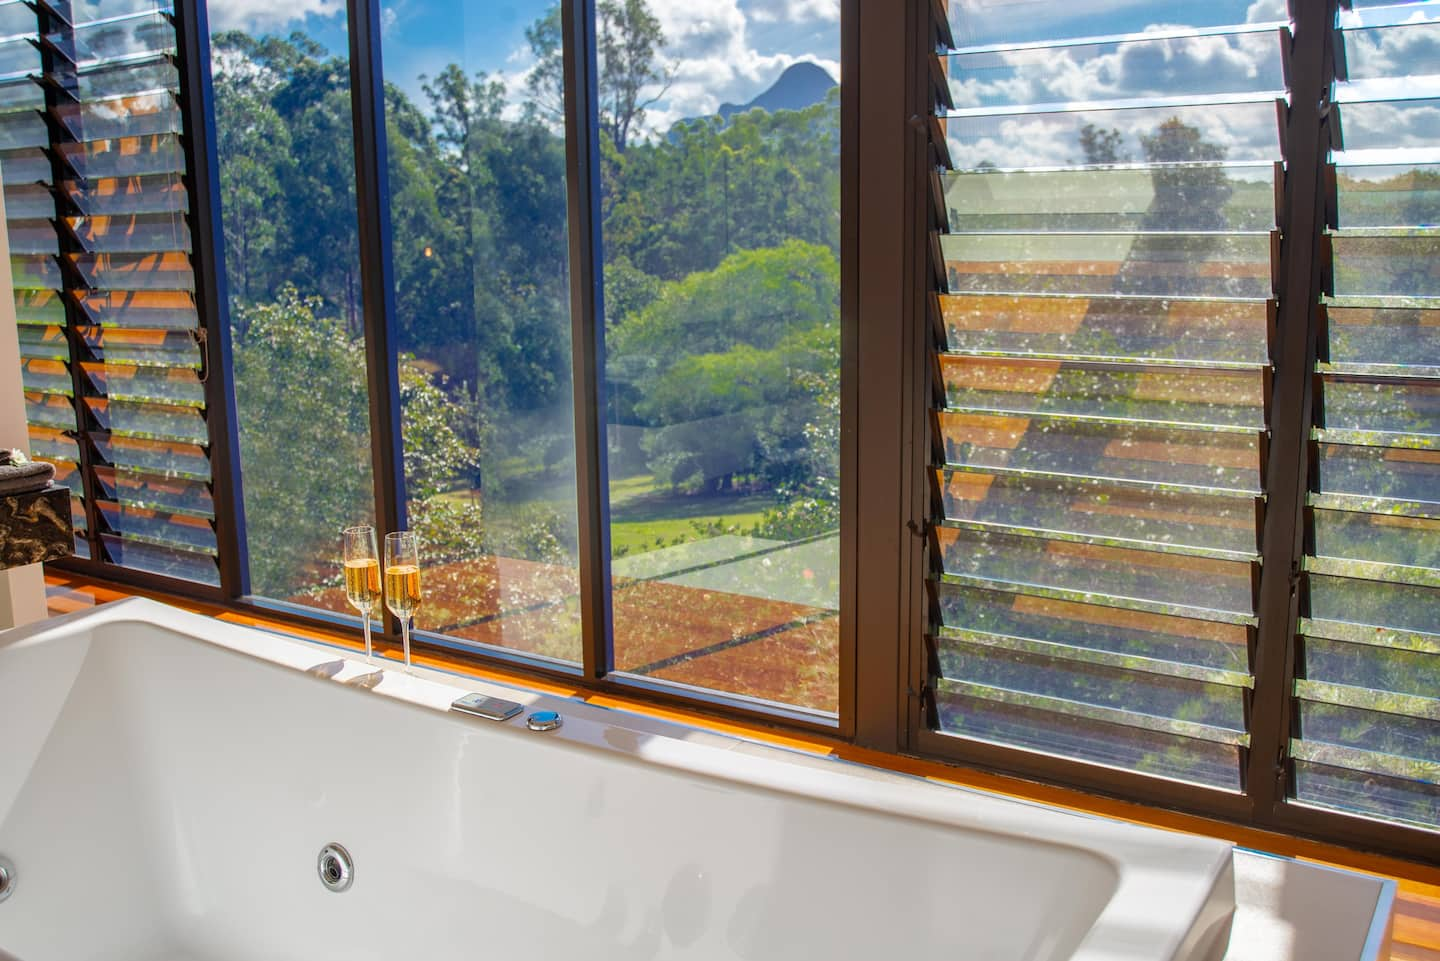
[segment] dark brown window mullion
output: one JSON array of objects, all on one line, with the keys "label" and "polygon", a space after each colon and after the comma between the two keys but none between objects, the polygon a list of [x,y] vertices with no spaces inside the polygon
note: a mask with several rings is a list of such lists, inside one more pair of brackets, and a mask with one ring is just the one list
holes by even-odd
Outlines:
[{"label": "dark brown window mullion", "polygon": [[[370,436],[375,499],[375,526],[379,534],[402,530],[407,523],[398,369],[398,338],[391,253],[392,239],[385,126],[379,0],[350,0],[348,7],[349,60],[363,322],[370,410]],[[383,620],[385,638],[395,642],[399,637],[399,621],[386,609]]]},{"label": "dark brown window mullion", "polygon": [[931,4],[918,0],[899,6],[851,2],[842,10],[842,49],[853,52],[854,71],[846,66],[847,103],[853,103],[855,137],[844,146],[848,190],[842,188],[842,204],[850,204],[853,243],[842,251],[842,282],[852,291],[856,395],[853,420],[842,432],[842,463],[853,468],[841,496],[854,498],[853,540],[844,541],[854,564],[854,667],[847,675],[842,662],[841,706],[852,698],[845,681],[853,682],[854,738],[859,745],[888,753],[904,748],[914,702],[910,697],[909,638],[924,625],[917,597],[923,590],[922,539],[910,531],[923,531],[924,501],[916,502],[925,448],[923,332],[918,330],[924,314],[924,219],[916,215],[927,194],[924,124],[907,122],[926,108],[914,65],[929,69],[922,38],[930,33]]},{"label": "dark brown window mullion", "polygon": [[240,464],[236,400],[234,392],[228,293],[222,228],[207,4],[202,0],[177,0],[174,9],[185,155],[185,187],[190,199],[190,228],[206,402],[205,415],[210,438],[211,484],[221,593],[230,600],[250,594],[249,563]]},{"label": "dark brown window mullion", "polygon": [[594,0],[561,0],[562,17],[568,221],[570,266],[573,381],[574,388],[579,566],[583,675],[590,679],[603,679],[613,668],[608,487],[604,413],[605,409],[602,250],[600,201],[601,197],[597,86],[596,10]]},{"label": "dark brown window mullion", "polygon": [[1288,767],[1284,758],[1290,730],[1299,583],[1304,531],[1303,513],[1308,485],[1308,440],[1313,398],[1317,306],[1322,286],[1322,236],[1325,219],[1322,171],[1329,141],[1328,110],[1334,75],[1334,29],[1337,0],[1292,0],[1293,42],[1284,61],[1290,95],[1281,140],[1286,172],[1280,223],[1279,312],[1272,357],[1275,373],[1270,401],[1271,436],[1264,476],[1267,502],[1261,548],[1264,560],[1258,597],[1259,630],[1253,666],[1255,681],[1250,722],[1251,744],[1245,782],[1256,824],[1270,823],[1288,791]]}]

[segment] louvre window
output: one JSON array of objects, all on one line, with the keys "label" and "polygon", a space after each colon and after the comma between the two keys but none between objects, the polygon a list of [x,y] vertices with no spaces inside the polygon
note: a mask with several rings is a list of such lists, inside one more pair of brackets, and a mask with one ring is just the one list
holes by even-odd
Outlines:
[{"label": "louvre window", "polygon": [[935,228],[932,605],[933,723],[946,734],[1238,791],[1247,744],[1273,332],[1277,186],[1282,158],[1276,122],[1287,23],[1231,21],[1210,9],[1153,8],[1120,24],[1115,17],[1037,18],[1027,4],[959,4],[950,13],[954,45],[936,57],[939,179]]},{"label": "louvre window", "polygon": [[218,584],[204,373],[203,328],[195,304],[175,27],[167,5],[131,0],[115,3],[0,4],[0,169],[3,173],[32,453],[55,464],[59,479],[72,489],[78,554],[95,560],[209,584]]},{"label": "louvre window", "polygon": [[1332,139],[1325,253],[1329,259],[1316,364],[1305,588],[1298,671],[1296,737],[1292,742],[1297,796],[1302,802],[1434,827],[1440,801],[1440,494],[1440,148],[1423,121],[1440,107],[1440,79],[1423,51],[1440,37],[1440,4],[1426,3],[1403,7],[1344,10],[1340,19],[1344,55],[1336,95],[1341,123]]}]

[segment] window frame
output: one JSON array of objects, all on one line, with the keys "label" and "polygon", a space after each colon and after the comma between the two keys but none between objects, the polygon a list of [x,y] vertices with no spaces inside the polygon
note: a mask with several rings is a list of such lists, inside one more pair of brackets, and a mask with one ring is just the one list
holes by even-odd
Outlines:
[{"label": "window frame", "polygon": [[[594,0],[563,0],[565,107],[583,662],[575,666],[417,631],[416,642],[480,667],[496,666],[593,692],[798,731],[892,755],[914,755],[1440,865],[1440,833],[1294,803],[1287,747],[1292,729],[1301,561],[1304,551],[1319,298],[1324,278],[1325,177],[1340,0],[1290,0],[1293,44],[1283,52],[1289,103],[1320,105],[1308,110],[1277,104],[1286,174],[1278,226],[1282,237],[1275,288],[1280,299],[1264,478],[1265,506],[1253,665],[1255,684],[1246,714],[1251,743],[1238,793],[939,734],[932,729],[926,630],[930,614],[925,577],[932,559],[929,404],[937,385],[931,365],[931,157],[929,113],[935,95],[931,67],[946,0],[911,0],[899,6],[841,0],[841,441],[839,717],[614,674],[604,412],[602,258]],[[205,0],[174,0],[198,304],[205,331],[206,386],[221,587],[217,588],[78,557],[56,564],[66,570],[304,625],[352,628],[357,619],[250,594],[236,427]],[[348,0],[351,88],[376,525],[390,531],[406,526],[385,132],[379,0]],[[375,636],[377,646],[399,646],[399,624],[389,612]]]}]

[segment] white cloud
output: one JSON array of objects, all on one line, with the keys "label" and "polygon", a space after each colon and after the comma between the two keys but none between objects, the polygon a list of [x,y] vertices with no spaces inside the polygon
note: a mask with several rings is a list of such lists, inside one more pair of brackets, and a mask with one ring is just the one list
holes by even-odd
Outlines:
[{"label": "white cloud", "polygon": [[839,22],[839,0],[782,0],[782,2],[767,2],[761,1],[748,11],[753,23],[781,23]]},{"label": "white cloud", "polygon": [[[791,63],[813,61],[838,78],[839,62],[799,47],[762,54],[758,40],[773,41],[778,35],[768,25],[752,33],[751,26],[761,20],[741,8],[740,0],[651,0],[650,7],[660,24],[665,41],[659,60],[672,79],[658,102],[647,108],[646,133],[659,134],[679,120],[714,114],[722,103],[745,103],[764,91]],[[780,6],[784,16],[826,21],[835,24],[832,51],[839,51],[838,4],[835,0],[789,0]],[[526,96],[525,82],[535,63],[528,48],[518,48],[506,59],[511,69],[502,74],[513,102],[509,111],[517,115]]]},{"label": "white cloud", "polygon": [[279,30],[311,16],[328,17],[344,14],[346,0],[221,0],[208,5],[209,18],[214,29],[239,29],[254,33]]}]

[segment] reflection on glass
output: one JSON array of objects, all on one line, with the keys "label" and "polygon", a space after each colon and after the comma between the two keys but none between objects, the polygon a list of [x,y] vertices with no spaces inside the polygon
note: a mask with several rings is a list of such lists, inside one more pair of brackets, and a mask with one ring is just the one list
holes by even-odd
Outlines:
[{"label": "reflection on glass", "polygon": [[619,54],[607,69],[604,36],[621,37],[627,29],[601,14],[601,128],[605,131],[604,270],[610,529],[616,666],[620,671],[829,712],[836,712],[838,691],[839,169],[838,11],[747,18],[745,37],[758,48],[777,51],[758,66],[702,67],[691,54],[702,41],[692,20],[669,18],[656,4],[649,75],[642,89],[643,115],[628,111],[614,87]]},{"label": "reflection on glass", "polygon": [[[238,0],[214,0],[209,6],[222,217],[233,348],[234,377],[252,592],[348,613],[337,532],[373,516],[368,400],[362,333],[345,15],[268,14]],[[146,303],[143,309],[162,310],[160,303]]]},{"label": "reflection on glass", "polygon": [[426,628],[455,637],[567,661],[581,660],[567,224],[567,174],[560,90],[559,9],[551,0],[496,4],[425,0],[399,6],[383,34],[395,299],[401,360],[401,407],[409,518],[426,544]]}]

